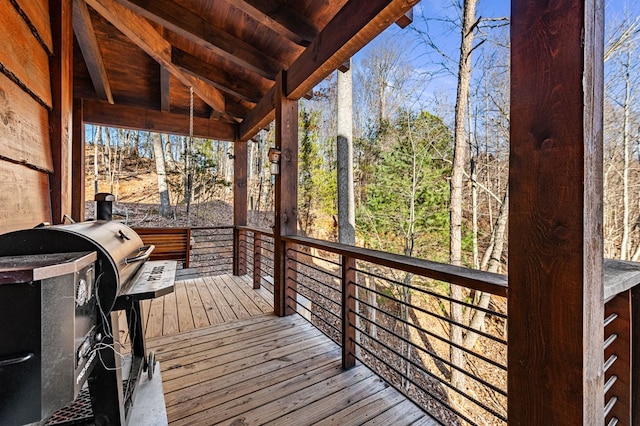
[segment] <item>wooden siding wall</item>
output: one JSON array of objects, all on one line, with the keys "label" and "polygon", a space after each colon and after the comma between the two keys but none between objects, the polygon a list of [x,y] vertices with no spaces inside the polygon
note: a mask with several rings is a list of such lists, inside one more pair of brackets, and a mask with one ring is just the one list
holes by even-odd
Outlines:
[{"label": "wooden siding wall", "polygon": [[[61,176],[55,166],[52,142],[58,129],[67,125],[56,126],[54,113],[61,103],[68,103],[67,96],[52,92],[51,78],[52,72],[71,57],[59,49],[61,37],[52,33],[50,11],[60,8],[59,2],[44,0],[16,0],[12,2],[3,2],[0,6],[0,25],[3,35],[3,42],[0,46],[0,232],[35,226],[42,221],[52,222],[52,202],[61,205],[59,191],[52,191],[50,182]],[[70,131],[66,130],[57,137],[65,149],[70,148]],[[62,175],[62,187],[71,193],[68,179]],[[71,89],[69,79],[59,86],[65,86],[63,92]],[[64,73],[70,72],[70,66]]]}]

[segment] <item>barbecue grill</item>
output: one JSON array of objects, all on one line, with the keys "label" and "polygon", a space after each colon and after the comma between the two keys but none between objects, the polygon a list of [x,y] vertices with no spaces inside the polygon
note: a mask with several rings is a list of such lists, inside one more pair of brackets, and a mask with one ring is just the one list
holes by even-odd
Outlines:
[{"label": "barbecue grill", "polygon": [[[35,348],[31,352],[40,353],[40,348],[54,344],[38,329],[39,339],[33,339],[33,330],[22,333],[12,331],[16,324],[25,322],[34,324],[47,322],[52,327],[68,328],[70,323],[60,313],[46,314],[63,300],[71,300],[70,307],[64,308],[71,316],[82,317],[81,330],[76,330],[75,347],[63,347],[56,356],[78,359],[83,356],[86,365],[71,371],[72,394],[65,393],[65,405],[78,395],[79,386],[87,380],[95,424],[125,424],[127,413],[132,403],[137,379],[143,370],[154,361],[146,357],[140,310],[140,300],[157,297],[173,291],[176,261],[147,261],[154,247],[144,245],[139,235],[126,225],[110,220],[111,207],[99,204],[97,209],[100,220],[65,225],[45,226],[11,232],[0,236],[0,284],[0,289],[18,289],[4,297],[1,292],[0,308],[13,304],[21,291],[28,292],[34,285],[34,279],[16,279],[8,269],[2,270],[2,260],[17,259],[27,263],[44,258],[55,264],[54,258],[62,256],[58,263],[69,262],[69,253],[82,253],[96,260],[90,266],[92,279],[75,272],[70,298],[68,288],[45,281],[38,282],[39,286],[48,292],[46,298],[33,296],[33,303],[39,304],[23,314],[18,312],[0,317],[0,335],[11,342],[0,349],[0,389],[9,383],[8,367],[2,365],[2,359],[15,360],[21,356],[2,348],[21,347],[23,353],[30,353],[29,344]],[[116,353],[117,333],[117,310],[126,310],[131,346],[131,371],[126,385],[123,385],[120,358]],[[0,424],[23,424],[3,415],[8,410],[34,411],[27,401],[7,407],[0,393]],[[30,422],[43,422],[51,413],[51,407],[63,408],[58,392],[56,397],[43,395],[47,409],[36,413]],[[22,383],[21,394],[34,396],[42,393],[40,382]],[[42,382],[51,377],[63,377],[67,373],[58,373],[43,364],[38,374]],[[18,361],[11,370],[11,374],[19,374],[21,365]],[[84,305],[91,306],[83,311],[77,308]]]}]

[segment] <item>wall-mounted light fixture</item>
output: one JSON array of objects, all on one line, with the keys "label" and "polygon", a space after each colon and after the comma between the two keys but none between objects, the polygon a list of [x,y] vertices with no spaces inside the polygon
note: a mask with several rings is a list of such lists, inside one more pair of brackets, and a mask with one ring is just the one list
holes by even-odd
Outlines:
[{"label": "wall-mounted light fixture", "polygon": [[272,175],[279,175],[280,173],[280,162],[281,152],[279,149],[275,148],[270,148],[268,152],[268,157],[271,164],[270,169]]}]

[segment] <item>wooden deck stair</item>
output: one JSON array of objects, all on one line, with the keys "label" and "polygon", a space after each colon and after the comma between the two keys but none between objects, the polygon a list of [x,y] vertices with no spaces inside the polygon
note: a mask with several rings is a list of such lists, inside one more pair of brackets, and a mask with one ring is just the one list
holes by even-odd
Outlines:
[{"label": "wooden deck stair", "polygon": [[348,371],[342,371],[340,348],[299,315],[279,318],[273,315],[268,291],[254,291],[246,278],[222,276],[180,282],[174,295],[158,299],[144,307],[148,351],[153,349],[160,364],[168,418],[171,425],[336,425],[433,425],[439,424],[362,364]]}]

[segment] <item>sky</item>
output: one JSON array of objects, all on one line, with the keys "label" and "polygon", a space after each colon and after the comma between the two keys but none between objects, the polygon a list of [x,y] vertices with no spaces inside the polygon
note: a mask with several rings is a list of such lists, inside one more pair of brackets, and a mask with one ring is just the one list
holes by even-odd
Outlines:
[{"label": "sky", "polygon": [[[442,61],[441,56],[419,39],[416,30],[424,32],[428,31],[442,51],[456,61],[460,38],[459,30],[446,21],[454,19],[458,20],[461,12],[458,5],[463,0],[423,0],[414,7],[414,22],[410,27],[402,29],[396,25],[392,25],[380,36],[355,55],[354,60],[356,64],[360,60],[385,37],[397,40],[410,54],[406,55],[415,69],[417,74],[431,74],[442,69],[438,62]],[[420,83],[421,92],[414,104],[428,104],[433,97],[444,95],[455,98],[456,82],[456,68],[452,66],[452,73],[438,73],[438,78],[431,78]],[[605,0],[605,26],[609,28],[619,22],[626,13],[640,20],[640,0]],[[511,0],[478,0],[476,16],[487,18],[510,17]]]}]

